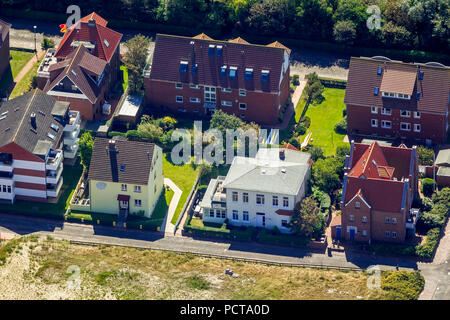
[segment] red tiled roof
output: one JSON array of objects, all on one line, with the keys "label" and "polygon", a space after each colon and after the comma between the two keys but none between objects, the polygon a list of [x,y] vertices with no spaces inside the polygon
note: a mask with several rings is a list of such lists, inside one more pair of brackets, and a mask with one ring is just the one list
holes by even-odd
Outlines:
[{"label": "red tiled roof", "polygon": [[64,61],[57,63],[49,68],[51,74],[51,78],[44,87],[44,91],[47,92],[51,90],[66,77],[69,78],[72,83],[76,85],[81,92],[88,98],[91,103],[95,103],[97,100],[101,92],[101,86],[105,83],[105,79],[99,86],[92,80],[90,76],[99,76],[104,72],[106,65],[105,61],[90,54],[86,48],[81,44],[76,50],[70,53]]},{"label": "red tiled roof", "polygon": [[282,149],[287,149],[295,151],[300,151],[291,144],[289,143],[287,143],[281,146]]},{"label": "red tiled roof", "polygon": [[242,38],[241,37],[237,37],[237,38],[229,40],[228,42],[232,43],[245,44],[251,44]]},{"label": "red tiled roof", "polygon": [[402,66],[397,65],[393,65],[389,67],[390,68],[385,67],[380,88],[380,91],[399,93],[412,95],[415,85],[417,74],[417,70],[415,69],[403,70]]},{"label": "red tiled roof", "polygon": [[[55,57],[60,58],[65,58],[69,53],[73,51],[71,45],[73,41],[85,41],[95,43],[95,48],[93,54],[97,57],[109,62],[119,44],[123,35],[106,27],[107,21],[94,13],[92,14],[83,18],[70,28],[65,34],[55,54]],[[89,26],[88,20],[91,15],[95,15],[96,19],[95,25]],[[96,22],[98,18],[99,23]]]},{"label": "red tiled roof", "polygon": [[377,142],[373,142],[370,146],[358,143],[353,143],[353,160],[345,184],[344,204],[347,204],[354,196],[358,194],[375,210],[395,212],[400,211],[402,203],[405,184],[404,178],[409,178],[410,165],[413,154],[411,148],[397,147],[379,146]]},{"label": "red tiled roof", "polygon": [[215,40],[213,39],[204,33],[202,33],[198,35],[193,37],[194,39],[209,40]]},{"label": "red tiled roof", "polygon": [[291,216],[293,215],[293,211],[288,210],[278,209],[276,212],[278,215]]},{"label": "red tiled roof", "polygon": [[269,47],[273,47],[282,48],[286,50],[289,55],[291,52],[291,50],[290,49],[279,42],[277,41],[276,41],[272,43],[267,45]]},{"label": "red tiled roof", "polygon": [[[197,38],[157,34],[156,39],[150,79],[162,81],[189,83],[236,89],[243,89],[278,93],[284,58],[284,49],[250,44],[213,40],[204,40]],[[219,58],[215,55],[208,56],[209,45],[222,45],[222,54]],[[253,80],[244,80],[245,68],[253,68]],[[260,78],[262,70],[270,70],[268,81],[263,83]],[[237,67],[237,77],[231,80],[228,75],[230,67]],[[186,73],[180,73],[180,61],[188,61],[188,69]],[[220,77],[220,70],[223,65],[227,65],[227,76]],[[193,63],[198,63],[197,74],[193,75],[191,71]]]},{"label": "red tiled roof", "polygon": [[84,17],[79,20],[82,22],[88,23],[90,20],[94,19],[96,23],[97,24],[101,25],[105,27],[106,27],[107,23],[109,22],[103,18],[96,13],[94,12],[93,12],[87,16]]},{"label": "red tiled roof", "polygon": [[[450,90],[450,67],[443,67],[424,64],[405,63],[397,61],[388,61],[377,59],[352,57],[351,59],[344,101],[348,105],[365,106],[369,107],[373,106],[414,111],[446,114],[449,103],[448,99]],[[411,100],[383,97],[381,88],[378,95],[374,95],[374,89],[386,86],[386,90],[392,86],[396,90],[405,90],[410,91],[412,78],[415,79]],[[423,80],[419,80],[416,76],[419,70],[423,72]],[[387,74],[389,86],[382,83]],[[379,67],[383,68],[380,76],[377,73]],[[415,94],[420,92],[420,98],[418,101]],[[406,73],[408,77],[399,76]]]}]

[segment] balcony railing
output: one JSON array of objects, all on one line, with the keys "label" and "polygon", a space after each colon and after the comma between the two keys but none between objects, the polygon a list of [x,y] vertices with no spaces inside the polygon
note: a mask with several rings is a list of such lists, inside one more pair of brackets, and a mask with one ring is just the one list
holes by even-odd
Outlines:
[{"label": "balcony railing", "polygon": [[57,185],[51,186],[47,186],[47,196],[50,197],[57,197],[61,189],[63,182],[63,178],[61,177]]},{"label": "balcony railing", "polygon": [[49,155],[46,162],[46,169],[49,170],[57,170],[62,161],[63,155],[63,154],[61,150],[52,150]]},{"label": "balcony railing", "polygon": [[69,111],[69,121],[64,128],[64,132],[71,132],[78,129],[77,126],[79,126],[80,122],[80,116],[78,111]]}]

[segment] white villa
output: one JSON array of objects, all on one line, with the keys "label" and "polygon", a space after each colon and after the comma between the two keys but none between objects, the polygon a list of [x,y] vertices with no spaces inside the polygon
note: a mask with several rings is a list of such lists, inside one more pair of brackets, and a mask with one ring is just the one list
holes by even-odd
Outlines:
[{"label": "white villa", "polygon": [[310,154],[287,148],[260,148],[254,158],[235,157],[226,177],[220,176],[216,179],[212,179],[199,206],[203,209],[203,222],[223,223],[227,218],[230,224],[237,226],[252,226],[270,229],[276,226],[282,233],[289,233],[288,224],[291,218],[295,204],[304,198],[310,176],[311,163]]}]

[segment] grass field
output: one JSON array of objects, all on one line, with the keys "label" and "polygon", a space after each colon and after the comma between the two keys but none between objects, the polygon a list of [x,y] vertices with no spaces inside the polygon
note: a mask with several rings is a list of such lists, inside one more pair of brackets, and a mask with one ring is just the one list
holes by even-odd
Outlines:
[{"label": "grass field", "polygon": [[[345,107],[344,101],[345,89],[325,88],[323,94],[324,100],[318,104],[310,104],[304,116],[310,117],[311,121],[310,127],[305,134],[300,139],[301,142],[307,134],[312,131],[312,137],[314,140],[311,144],[322,147],[326,155],[334,155],[338,146],[347,144],[343,140],[346,135],[335,133],[334,128],[335,124],[342,120]],[[296,121],[298,122],[306,102],[301,98],[295,109]]]},{"label": "grass field", "polygon": [[33,77],[37,74],[37,70],[42,59],[39,59],[33,66],[26,74],[15,86],[9,98],[11,99],[21,95],[27,92],[31,89],[31,85]]},{"label": "grass field", "polygon": [[170,179],[182,190],[182,194],[180,199],[176,211],[171,221],[174,225],[178,218],[190,192],[196,179],[198,173],[198,169],[194,169],[191,164],[178,165],[174,165],[170,160],[170,154],[166,154],[163,160],[163,171],[164,177]]},{"label": "grass field", "polygon": [[14,79],[17,75],[31,58],[34,54],[34,53],[26,51],[10,50],[10,54],[12,58],[10,61],[11,69],[13,77]]},{"label": "grass field", "polygon": [[[0,248],[0,257],[3,261],[0,265],[0,299],[188,299],[301,299],[310,300],[321,299],[325,300],[390,299],[415,299],[423,288],[423,278],[417,273],[395,272],[382,274],[380,289],[371,289],[366,285],[370,275],[364,272],[330,270],[294,267],[269,266],[256,263],[235,262],[230,260],[214,259],[153,250],[143,250],[121,247],[89,246],[74,245],[64,241],[32,237],[12,240]],[[79,270],[79,287],[70,288],[74,278],[68,270]],[[227,268],[238,274],[237,279],[224,274]]]}]

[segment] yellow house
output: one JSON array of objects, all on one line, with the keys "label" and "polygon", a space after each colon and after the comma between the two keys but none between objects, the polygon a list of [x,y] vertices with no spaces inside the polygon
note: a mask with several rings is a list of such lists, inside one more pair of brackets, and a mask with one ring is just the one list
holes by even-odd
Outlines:
[{"label": "yellow house", "polygon": [[129,214],[144,216],[150,218],[157,203],[163,189],[164,181],[162,169],[162,148],[152,143],[133,141],[129,141],[125,139],[108,139],[97,137],[95,141],[88,175],[91,212],[115,214],[125,220]]}]

